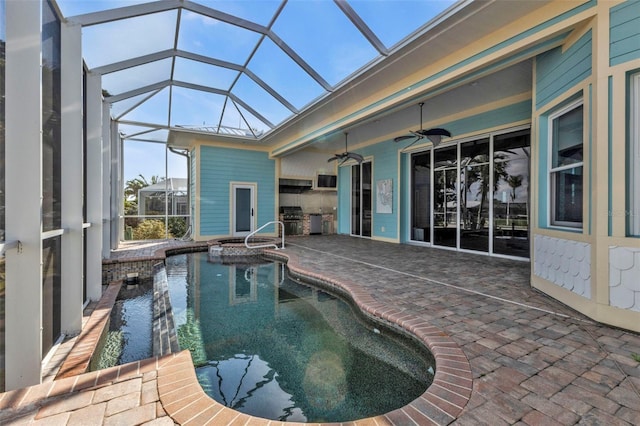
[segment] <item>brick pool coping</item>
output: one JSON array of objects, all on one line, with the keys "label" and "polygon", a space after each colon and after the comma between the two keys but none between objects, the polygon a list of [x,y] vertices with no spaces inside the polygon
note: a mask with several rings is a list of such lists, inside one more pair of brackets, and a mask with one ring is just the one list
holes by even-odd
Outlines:
[{"label": "brick pool coping", "polygon": [[[472,372],[468,359],[457,343],[440,329],[412,314],[407,314],[374,299],[356,283],[343,279],[335,279],[311,272],[301,267],[296,255],[274,250],[265,250],[264,254],[269,257],[284,261],[292,273],[315,283],[322,283],[346,293],[363,313],[388,322],[407,331],[431,351],[435,359],[436,367],[433,382],[421,396],[405,406],[383,415],[357,420],[349,423],[357,426],[374,425],[400,425],[409,423],[443,425],[453,422],[467,405],[471,395],[473,384]],[[273,421],[249,416],[226,407],[206,395],[198,382],[189,351],[182,351],[158,370],[158,389],[159,397],[165,411],[175,422],[185,425],[199,425],[213,420],[217,424],[237,425],[244,424],[274,424]],[[167,249],[166,254],[171,255],[173,250]]]}]

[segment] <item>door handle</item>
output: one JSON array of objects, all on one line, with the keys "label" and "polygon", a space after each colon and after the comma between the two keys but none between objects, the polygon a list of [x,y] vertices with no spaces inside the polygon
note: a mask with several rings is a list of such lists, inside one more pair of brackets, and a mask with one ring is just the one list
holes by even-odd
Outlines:
[{"label": "door handle", "polygon": [[255,216],[254,215],[254,210],[255,209],[251,208],[251,217]]}]

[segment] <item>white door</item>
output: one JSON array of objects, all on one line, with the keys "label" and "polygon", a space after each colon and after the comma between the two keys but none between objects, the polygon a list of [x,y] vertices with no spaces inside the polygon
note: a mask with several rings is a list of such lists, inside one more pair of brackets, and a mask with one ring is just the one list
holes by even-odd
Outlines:
[{"label": "white door", "polygon": [[245,236],[252,232],[255,228],[255,185],[247,184],[232,184],[232,232],[233,236]]}]

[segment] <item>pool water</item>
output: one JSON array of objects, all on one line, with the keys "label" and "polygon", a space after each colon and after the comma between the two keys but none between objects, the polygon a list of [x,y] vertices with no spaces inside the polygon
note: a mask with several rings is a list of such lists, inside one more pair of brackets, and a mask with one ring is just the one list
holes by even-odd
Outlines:
[{"label": "pool water", "polygon": [[109,326],[96,368],[101,369],[149,358],[153,355],[152,337],[153,311],[153,284],[149,279],[137,285],[130,288],[123,286],[120,291],[111,312]]},{"label": "pool water", "polygon": [[169,257],[166,262],[170,296],[180,347],[191,350],[198,379],[206,393],[220,403],[247,414],[272,420],[307,422],[341,422],[382,414],[404,406],[422,394],[433,379],[434,360],[427,351],[408,344],[408,340],[358,318],[347,303],[331,294],[289,278],[283,265],[278,262],[229,265],[209,262],[206,253],[193,253]]}]

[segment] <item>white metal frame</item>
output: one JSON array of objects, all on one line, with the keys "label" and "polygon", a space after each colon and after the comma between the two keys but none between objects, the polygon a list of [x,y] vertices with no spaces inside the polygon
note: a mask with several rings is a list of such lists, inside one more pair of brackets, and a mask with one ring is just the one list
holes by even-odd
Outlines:
[{"label": "white metal frame", "polygon": [[7,1],[6,6],[6,39],[6,102],[12,106],[5,111],[6,127],[5,175],[6,241],[20,241],[19,248],[6,251],[5,370],[5,389],[9,390],[39,383],[41,378],[42,267],[42,244],[41,221],[42,173],[41,158],[42,154],[41,71],[41,2],[25,2]]},{"label": "white metal frame", "polygon": [[62,191],[61,214],[61,226],[65,231],[62,235],[61,269],[63,278],[61,285],[61,331],[66,335],[78,334],[82,328],[82,313],[84,277],[83,222],[83,150],[83,113],[82,94],[83,68],[80,26],[61,22],[61,103],[66,106],[61,110],[61,143],[62,147],[61,158],[61,185]]},{"label": "white metal frame", "polygon": [[[102,184],[110,176],[103,176],[102,137],[102,95],[100,77],[87,75],[87,115],[83,116],[83,88],[80,26],[61,20],[61,100],[62,104],[61,171],[61,227],[42,233],[41,199],[42,195],[42,95],[41,91],[42,25],[42,1],[7,1],[6,6],[6,44],[6,101],[12,105],[6,110],[5,197],[6,240],[0,247],[5,256],[6,279],[5,344],[5,390],[11,390],[41,383],[42,361],[48,358],[42,354],[42,286],[43,282],[42,259],[43,240],[60,237],[61,310],[60,333],[74,333],[80,331],[83,308],[83,243],[87,248],[87,298],[98,301],[102,290],[102,255],[103,227],[102,200],[106,189]],[[85,167],[92,171],[87,174],[87,223],[83,223],[83,171]],[[83,117],[87,124],[87,164],[83,164]],[[86,227],[87,237],[83,240],[83,231]]]}]

